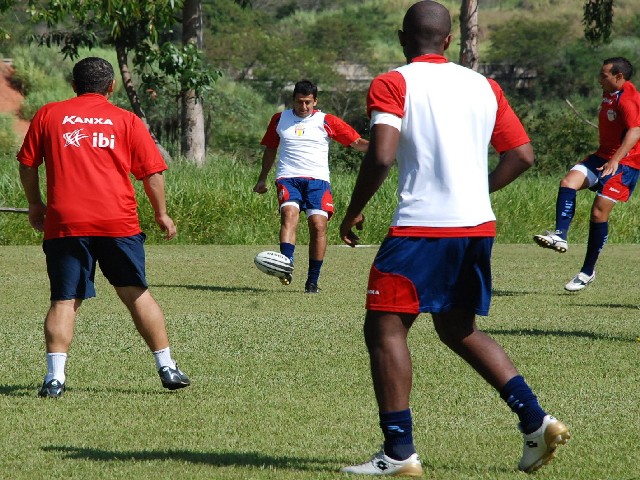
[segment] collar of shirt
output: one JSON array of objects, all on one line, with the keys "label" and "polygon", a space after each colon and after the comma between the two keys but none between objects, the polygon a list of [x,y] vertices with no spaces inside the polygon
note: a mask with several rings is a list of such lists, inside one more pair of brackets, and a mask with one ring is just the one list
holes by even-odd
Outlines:
[{"label": "collar of shirt", "polygon": [[447,63],[449,62],[447,58],[441,55],[435,54],[426,54],[415,57],[411,61],[411,63],[417,62],[440,63]]}]

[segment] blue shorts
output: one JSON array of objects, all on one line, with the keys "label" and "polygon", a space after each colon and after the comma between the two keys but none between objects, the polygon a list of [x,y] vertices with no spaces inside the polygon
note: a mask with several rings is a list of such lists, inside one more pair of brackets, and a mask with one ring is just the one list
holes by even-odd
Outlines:
[{"label": "blue shorts", "polygon": [[581,162],[572,168],[583,173],[587,178],[589,182],[589,189],[596,192],[600,195],[615,201],[627,202],[634,190],[637,183],[640,171],[627,165],[619,165],[617,170],[614,174],[606,176],[602,176],[598,168],[605,164],[607,160],[595,155],[590,155]]},{"label": "blue shorts", "polygon": [[325,212],[330,219],[334,212],[332,193],[330,185],[327,181],[301,177],[293,177],[291,178],[281,178],[276,180],[279,206],[292,202],[297,204],[301,210],[303,210],[309,215],[313,210]]},{"label": "blue shorts", "polygon": [[415,314],[422,313],[444,313],[454,308],[471,311],[484,316],[488,315],[491,298],[491,252],[494,239],[491,237],[439,238],[407,237],[386,237],[382,243],[371,268],[367,292],[366,310]]},{"label": "blue shorts", "polygon": [[66,237],[47,240],[43,241],[43,250],[46,256],[47,271],[50,283],[51,301],[74,299],[86,299],[95,296],[94,277],[97,263],[108,281],[115,287],[136,286],[146,288],[144,242],[147,236],[143,233],[128,237]]}]

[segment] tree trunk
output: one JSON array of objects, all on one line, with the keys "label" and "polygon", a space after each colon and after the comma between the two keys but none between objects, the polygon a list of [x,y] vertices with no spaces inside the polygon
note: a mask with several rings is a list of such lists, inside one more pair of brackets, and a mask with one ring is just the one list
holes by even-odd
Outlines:
[{"label": "tree trunk", "polygon": [[479,59],[478,52],[478,0],[462,0],[460,18],[461,45],[460,50],[460,64],[477,72]]},{"label": "tree trunk", "polygon": [[[202,98],[198,98],[194,90],[182,91],[181,128],[182,132],[181,141],[181,147],[182,155],[199,166],[205,165],[205,126]],[[183,10],[183,46],[193,42],[198,48],[202,50],[202,6],[200,0],[185,0]]]},{"label": "tree trunk", "polygon": [[128,57],[126,47],[122,44],[116,42],[116,53],[124,88],[128,97],[133,111],[145,124],[162,156],[167,162],[171,162],[172,158],[168,151],[161,145],[151,130],[145,114],[143,110],[133,82],[132,76],[128,66]]}]

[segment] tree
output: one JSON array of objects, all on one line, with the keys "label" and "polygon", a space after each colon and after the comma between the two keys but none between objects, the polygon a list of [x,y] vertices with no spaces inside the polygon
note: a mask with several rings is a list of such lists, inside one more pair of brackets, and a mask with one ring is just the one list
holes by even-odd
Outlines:
[{"label": "tree", "polygon": [[587,0],[584,6],[584,12],[583,21],[585,38],[591,43],[595,44],[600,42],[607,43],[610,37],[613,20],[613,12],[614,0]]},{"label": "tree", "polygon": [[[182,104],[181,127],[182,131],[181,142],[181,152],[183,156],[201,166],[205,160],[205,133],[202,97],[197,95],[195,88],[184,89],[184,85],[181,94]],[[198,50],[202,50],[203,43],[202,38],[202,6],[200,0],[185,0],[183,11],[183,31],[182,38],[183,46],[194,45]]]},{"label": "tree", "polygon": [[474,70],[478,69],[479,56],[477,47],[478,45],[478,0],[462,0],[461,6],[460,21],[461,42],[460,49],[460,64]]}]

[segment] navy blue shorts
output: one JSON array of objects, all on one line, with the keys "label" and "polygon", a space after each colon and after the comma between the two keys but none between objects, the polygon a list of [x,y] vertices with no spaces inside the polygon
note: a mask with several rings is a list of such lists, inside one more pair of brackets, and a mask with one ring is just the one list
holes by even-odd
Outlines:
[{"label": "navy blue shorts", "polygon": [[281,178],[276,181],[279,205],[292,202],[297,204],[301,210],[304,210],[309,215],[315,213],[325,212],[327,217],[330,219],[334,212],[332,193],[330,185],[327,181],[309,178],[296,177],[290,178]]},{"label": "navy blue shorts", "polygon": [[596,155],[590,155],[570,170],[576,170],[582,173],[586,176],[589,183],[589,189],[598,193],[598,194],[616,202],[627,202],[635,188],[640,174],[639,170],[627,165],[618,165],[618,169],[614,174],[603,177],[598,169],[608,161]]},{"label": "navy blue shorts", "polygon": [[382,243],[371,268],[367,292],[366,306],[368,310],[414,314],[423,313],[444,313],[454,308],[475,312],[479,315],[488,315],[491,298],[491,270],[490,261],[494,238],[488,237],[441,238],[405,237],[386,237]]},{"label": "navy blue shorts", "polygon": [[65,237],[43,241],[43,250],[46,256],[47,271],[50,283],[51,301],[74,299],[87,299],[96,295],[94,281],[97,263],[105,277],[114,287],[138,286],[148,288],[145,276],[145,260],[144,243],[147,236],[143,233],[129,237]]}]

